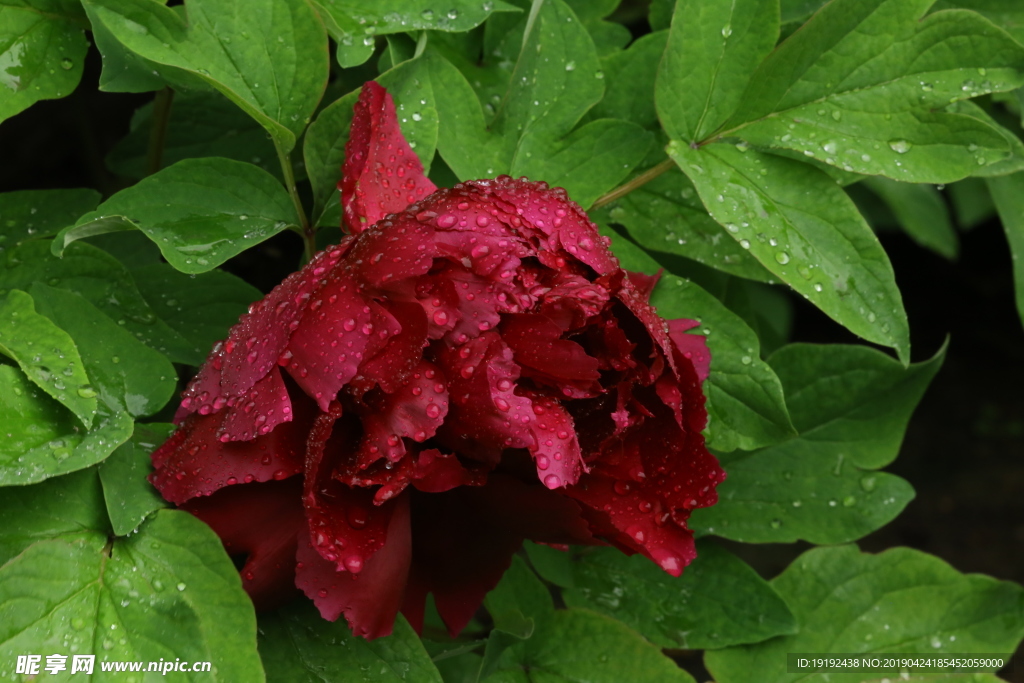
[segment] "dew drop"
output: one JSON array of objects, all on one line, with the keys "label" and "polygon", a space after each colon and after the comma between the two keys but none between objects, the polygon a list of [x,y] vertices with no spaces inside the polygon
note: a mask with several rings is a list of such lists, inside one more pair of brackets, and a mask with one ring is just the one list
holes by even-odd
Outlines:
[{"label": "dew drop", "polygon": [[913,147],[911,142],[901,139],[895,139],[888,142],[889,147],[894,151],[900,154],[903,154],[909,151]]}]

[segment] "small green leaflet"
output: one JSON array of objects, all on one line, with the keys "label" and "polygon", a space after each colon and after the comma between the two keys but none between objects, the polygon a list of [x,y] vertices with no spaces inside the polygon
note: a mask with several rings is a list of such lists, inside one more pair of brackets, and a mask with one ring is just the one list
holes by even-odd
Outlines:
[{"label": "small green leaflet", "polygon": [[100,199],[100,194],[93,189],[76,189],[46,190],[24,190],[0,194],[0,247],[8,248],[27,239],[36,239],[53,236],[66,226],[74,224],[79,216],[95,208]]},{"label": "small green leaflet", "polygon": [[314,111],[327,83],[328,73],[327,35],[315,12],[308,3],[285,0],[188,0],[184,14],[149,0],[83,0],[92,25],[99,25],[129,51],[157,66],[160,73],[172,79],[181,73],[193,82],[198,80],[214,87],[253,117],[271,134],[281,155],[290,152]]},{"label": "small green leaflet", "polygon": [[148,481],[147,477],[152,471],[149,455],[170,436],[174,429],[174,425],[162,423],[136,424],[131,439],[116,449],[98,468],[106,510],[115,534],[123,536],[135,531],[150,513],[169,505]]},{"label": "small green leaflet", "polygon": [[468,31],[482,23],[494,12],[517,12],[519,8],[498,0],[479,1],[475,0],[452,0],[441,8],[432,0],[393,0],[379,5],[351,0],[315,0],[314,4],[321,10],[321,15],[332,38],[338,43],[337,60],[342,67],[358,66],[368,60],[373,53],[375,44],[374,36],[423,30],[454,32]]},{"label": "small green leaflet", "polygon": [[72,414],[36,386],[18,368],[0,364],[0,415],[4,416],[4,438],[0,440],[0,486],[32,484],[57,475],[82,469],[103,460],[118,446],[130,437],[134,426],[130,416],[121,412],[114,412],[99,402],[91,431],[86,431]]},{"label": "small green leaflet", "polygon": [[61,98],[71,93],[79,83],[88,46],[84,31],[87,26],[78,3],[73,0],[23,0],[19,2],[0,2],[0,121],[10,118],[39,100]]},{"label": "small green leaflet", "polygon": [[573,587],[563,590],[563,598],[569,607],[586,607],[623,621],[657,645],[667,648],[714,649],[740,644],[758,642],[781,635],[795,634],[798,630],[796,621],[781,597],[743,561],[708,540],[697,543],[697,557],[678,578],[667,574],[651,561],[639,555],[627,556],[612,547],[581,550],[573,563]]},{"label": "small green leaflet", "polygon": [[1012,175],[987,179],[987,184],[998,211],[1012,254],[1016,302],[1019,317],[1024,321],[1024,171]]},{"label": "small green leaflet", "polygon": [[153,240],[171,265],[184,273],[200,273],[208,271],[248,248],[299,222],[293,205],[285,189],[272,175],[250,164],[217,157],[183,160],[119,192],[79,220],[78,224],[62,232],[54,242],[54,253],[59,256],[69,244],[79,237],[135,226]]},{"label": "small green leaflet", "polygon": [[216,534],[188,512],[159,510],[131,537],[109,541],[105,532],[94,532],[77,538],[38,541],[0,569],[0,611],[6,615],[0,626],[0,676],[12,678],[17,655],[42,651],[48,654],[96,653],[93,681],[122,680],[125,674],[100,671],[104,661],[212,661],[212,671],[193,675],[191,681],[250,681],[260,683],[265,679],[256,651],[256,622],[251,601],[241,587],[241,581]]},{"label": "small green leaflet", "polygon": [[[976,118],[941,111],[950,102],[1017,88],[1024,82],[1024,48],[981,15],[961,10],[939,12],[920,19],[933,0],[837,0],[827,5],[763,61],[751,76],[736,112],[719,112],[730,117],[715,133],[716,138],[738,136],[757,146],[789,148],[851,172],[885,176],[905,182],[950,182],[972,174],[976,168],[1006,157],[1009,147],[1001,134]],[[666,114],[679,115],[670,107],[661,113],[664,124]],[[678,82],[681,73],[671,72],[669,82]]]},{"label": "small green leaflet", "polygon": [[97,409],[97,392],[90,384],[90,379],[74,341],[70,335],[45,316],[37,312],[32,296],[21,290],[11,290],[0,301],[0,353],[16,362],[25,374],[40,388],[74,413],[87,428],[91,428]]},{"label": "small green leaflet", "polygon": [[393,634],[369,641],[353,635],[343,619],[333,622],[325,621],[308,600],[298,600],[274,613],[261,614],[259,620],[259,651],[270,680],[298,683],[320,683],[326,680],[344,680],[359,670],[363,680],[372,683],[398,683],[404,681],[420,683],[441,683],[441,678],[415,632],[401,614],[396,618]]},{"label": "small green leaflet", "polygon": [[[760,357],[760,345],[756,334],[734,313],[696,284],[667,273],[659,282],[650,301],[665,319],[685,318],[698,320],[701,324],[694,332],[706,336],[712,360],[708,379],[705,385],[708,401],[710,445],[719,450],[751,449],[776,443],[795,434],[786,409],[781,385],[773,370]],[[613,251],[627,270],[655,273],[659,266],[646,253],[628,241],[606,231],[613,239]]]},{"label": "small green leaflet", "polygon": [[[938,558],[907,548],[896,548],[877,555],[865,554],[852,545],[810,550],[799,557],[771,583],[793,611],[801,626],[799,633],[756,644],[706,652],[705,664],[718,683],[746,683],[755,670],[761,683],[779,683],[820,678],[821,674],[787,673],[787,653],[911,653],[935,655],[950,653],[1011,653],[1024,635],[1024,595],[1019,585],[977,574],[963,575]],[[861,683],[865,673],[828,673],[827,678],[834,683]]]},{"label": "small green leaflet", "polygon": [[358,99],[359,91],[353,91],[324,108],[310,125],[304,138],[303,155],[307,172],[313,189],[314,205],[313,216],[321,217],[334,200],[340,202],[337,198],[337,185],[341,178],[341,168],[345,158],[345,146],[348,140],[353,114],[353,108]]},{"label": "small green leaflet", "polygon": [[851,200],[826,174],[808,165],[793,160],[725,144],[713,144],[697,149],[674,141],[668,145],[669,154],[692,181],[708,211],[744,249],[748,249],[761,264],[843,326],[867,340],[895,348],[902,361],[909,362],[909,328],[889,258]]},{"label": "small green leaflet", "polygon": [[693,531],[750,543],[807,541],[824,544],[853,541],[891,521],[913,497],[913,489],[901,478],[874,470],[889,464],[896,457],[910,416],[944,359],[945,346],[930,360],[903,368],[900,363],[878,351],[862,346],[792,344],[775,353],[770,360],[786,392],[786,401],[799,436],[777,445],[747,453],[739,452],[721,459],[729,477],[718,487],[719,503],[711,508],[694,511],[689,523]]}]

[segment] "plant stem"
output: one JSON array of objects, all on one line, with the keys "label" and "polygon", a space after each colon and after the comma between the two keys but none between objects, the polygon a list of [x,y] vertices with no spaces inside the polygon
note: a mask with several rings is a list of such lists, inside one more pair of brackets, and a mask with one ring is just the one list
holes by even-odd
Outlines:
[{"label": "plant stem", "polygon": [[675,166],[675,162],[671,158],[666,160],[651,168],[635,178],[600,197],[592,204],[591,209],[599,208],[620,198],[635,190],[669,170]]},{"label": "plant stem", "polygon": [[156,93],[153,105],[151,126],[147,157],[146,176],[151,175],[159,171],[162,165],[162,160],[170,114],[174,93],[169,87],[164,87]]},{"label": "plant stem", "polygon": [[292,163],[290,157],[275,140],[275,147],[277,151],[284,178],[285,185],[294,205],[299,221],[298,231],[304,240],[306,261],[310,260],[316,251],[315,240],[316,228],[311,226],[297,191]]}]

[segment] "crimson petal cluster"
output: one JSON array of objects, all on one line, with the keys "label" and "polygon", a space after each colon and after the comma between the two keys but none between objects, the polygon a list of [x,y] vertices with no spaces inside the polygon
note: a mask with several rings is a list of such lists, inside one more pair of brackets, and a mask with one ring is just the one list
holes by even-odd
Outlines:
[{"label": "crimson petal cluster", "polygon": [[275,606],[302,590],[331,621],[343,614],[355,633],[370,638],[387,634],[400,611],[419,629],[428,592],[453,635],[464,627],[525,539],[548,544],[611,544],[628,553],[642,553],[676,576],[696,554],[686,523],[691,510],[713,504],[724,474],[699,433],[707,421],[701,384],[708,374],[709,355],[691,320],[663,321],[647,301],[657,279],[624,271],[582,209],[559,188],[506,176],[438,189],[424,176],[421,164],[401,134],[390,95],[372,81],[364,87],[355,111],[340,188],[348,234],[256,303],[213,351],[183,394],[174,435],[154,453],[152,482],[166,498],[208,522],[242,563],[243,584],[259,607]]}]

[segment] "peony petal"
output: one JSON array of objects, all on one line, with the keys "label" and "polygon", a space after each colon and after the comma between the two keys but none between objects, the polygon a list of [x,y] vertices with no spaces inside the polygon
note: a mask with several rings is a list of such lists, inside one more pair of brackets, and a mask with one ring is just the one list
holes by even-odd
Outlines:
[{"label": "peony petal", "polygon": [[258,610],[268,610],[283,605],[295,596],[295,559],[297,534],[305,534],[305,521],[299,499],[301,484],[296,478],[286,481],[255,484],[226,488],[207,498],[193,499],[182,507],[210,526],[221,539],[229,555],[246,554],[245,562],[240,572],[243,585]]},{"label": "peony petal", "polygon": [[366,560],[362,572],[338,571],[334,563],[326,560],[314,549],[307,536],[300,541],[296,556],[298,563],[295,584],[315,603],[324,619],[333,621],[343,614],[354,634],[369,639],[385,636],[391,633],[394,620],[402,604],[411,561],[411,528],[408,497],[404,496],[397,501],[385,532],[386,540],[380,549]]},{"label": "peony petal", "polygon": [[280,424],[268,434],[259,436],[252,440],[222,442],[218,436],[227,417],[226,413],[205,415],[195,414],[189,416],[170,439],[152,454],[152,460],[156,471],[149,477],[152,483],[168,501],[178,504],[197,496],[208,496],[218,489],[235,484],[285,479],[302,471],[306,436],[313,422],[315,408],[308,399],[295,401],[293,420]]},{"label": "peony petal", "polygon": [[392,96],[376,83],[371,81],[364,85],[355,107],[349,140],[346,144],[342,179],[339,184],[346,223],[353,234],[357,234],[389,214],[400,212],[409,205],[434,192],[437,188],[423,173],[422,164],[405,139],[400,129]]},{"label": "peony petal", "polygon": [[232,399],[228,403],[224,419],[218,432],[218,439],[235,441],[250,440],[269,433],[278,425],[292,420],[292,408],[288,390],[276,364],[265,377],[259,381],[240,399]]},{"label": "peony petal", "polygon": [[546,316],[534,313],[524,313],[515,315],[507,315],[502,319],[501,330],[502,338],[512,350],[517,363],[525,368],[532,368],[550,377],[566,380],[597,380],[600,376],[598,371],[599,363],[597,359],[587,354],[583,347],[574,341],[561,339],[562,330]]},{"label": "peony petal", "polygon": [[538,478],[547,488],[552,489],[575,484],[579,477],[581,470],[587,469],[583,462],[573,420],[564,407],[551,397],[533,398],[533,410],[536,416],[533,429],[536,444],[530,447],[536,465]]},{"label": "peony petal", "polygon": [[427,449],[420,452],[416,459],[412,482],[413,486],[420,491],[427,493],[442,493],[460,486],[482,486],[486,481],[486,475],[481,472],[466,469],[455,454],[449,453],[443,453],[437,449]]},{"label": "peony petal", "polygon": [[427,273],[437,252],[434,243],[434,229],[430,226],[415,220],[406,213],[373,225],[363,232],[343,264],[344,269],[357,283],[374,288],[379,288]]},{"label": "peony petal", "polygon": [[699,326],[700,322],[684,319],[677,319],[668,321],[670,339],[678,352],[692,363],[700,381],[704,381],[708,378],[711,359],[705,336],[698,334],[686,334],[687,331]]},{"label": "peony petal", "polygon": [[410,374],[421,359],[424,347],[427,341],[428,329],[426,314],[418,302],[389,302],[387,310],[388,316],[398,328],[397,334],[390,327],[386,345],[370,357],[369,348],[366,354],[367,358],[360,370],[363,376],[380,385],[385,392],[393,393]]},{"label": "peony petal", "polygon": [[296,329],[287,352],[282,358],[291,376],[325,411],[340,389],[356,375],[366,346],[373,331],[369,301],[360,294],[352,280],[336,269],[311,302]]}]

